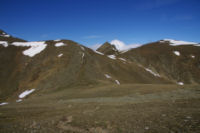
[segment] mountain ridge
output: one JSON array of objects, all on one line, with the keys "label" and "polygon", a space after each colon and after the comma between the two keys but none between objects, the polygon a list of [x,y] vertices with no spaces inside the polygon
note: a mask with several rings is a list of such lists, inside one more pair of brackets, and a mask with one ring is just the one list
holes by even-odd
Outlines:
[{"label": "mountain ridge", "polygon": [[[140,47],[131,49],[124,52],[119,52],[114,45],[107,42],[96,51],[70,40],[53,40],[33,42],[27,42],[22,39],[19,43],[15,41],[11,35],[10,37],[2,37],[0,43],[0,63],[3,64],[0,68],[0,84],[1,82],[0,91],[0,96],[4,99],[16,99],[19,94],[24,90],[36,88],[35,93],[43,93],[56,91],[69,88],[83,87],[89,87],[102,86],[111,84],[115,85],[128,84],[177,84],[181,85],[188,84],[200,84],[199,78],[200,72],[198,68],[199,50],[196,46],[173,46],[169,45],[169,42],[160,42],[160,41],[144,45]],[[192,50],[195,58],[182,56],[189,53]],[[175,55],[172,51],[181,51],[180,56]],[[188,59],[191,67],[187,67]],[[8,44],[6,45],[1,43],[3,42]],[[186,60],[183,64],[182,60]],[[169,65],[175,63],[175,65]],[[184,54],[181,52],[185,51]]]}]

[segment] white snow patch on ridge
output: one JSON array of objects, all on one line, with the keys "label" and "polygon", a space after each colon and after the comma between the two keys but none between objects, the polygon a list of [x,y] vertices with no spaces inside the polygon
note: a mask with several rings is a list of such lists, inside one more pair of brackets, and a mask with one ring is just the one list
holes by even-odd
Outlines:
[{"label": "white snow patch on ridge", "polygon": [[174,54],[178,56],[180,56],[180,52],[178,51],[173,51]]},{"label": "white snow patch on ridge", "polygon": [[23,50],[23,54],[28,56],[31,57],[32,57],[39,53],[45,49],[47,45],[46,44],[44,45],[34,46],[24,51]]},{"label": "white snow patch on ridge", "polygon": [[149,72],[155,76],[158,77],[160,77],[160,75],[147,68],[144,69]]},{"label": "white snow patch on ridge", "polygon": [[116,56],[114,55],[108,55],[107,57],[111,58],[112,59],[116,59]]},{"label": "white snow patch on ridge", "polygon": [[30,48],[24,51],[23,50],[23,54],[28,56],[31,57],[32,57],[44,50],[46,48],[47,44],[44,44],[46,43],[42,41],[40,42],[15,42],[10,45],[19,46],[26,47],[30,47]]},{"label": "white snow patch on ridge", "polygon": [[62,42],[57,43],[55,45],[56,47],[65,46],[66,44]]},{"label": "white snow patch on ridge", "polygon": [[1,106],[8,104],[7,102],[2,102],[4,103],[0,103],[0,107]]},{"label": "white snow patch on ridge", "polygon": [[28,95],[35,91],[35,89],[30,89],[32,90],[27,90],[20,94],[19,97],[20,98],[24,98]]},{"label": "white snow patch on ridge", "polygon": [[0,41],[0,45],[3,45],[5,47],[9,46],[8,45],[7,41]]},{"label": "white snow patch on ridge", "polygon": [[160,42],[166,41],[170,42],[171,47],[172,46],[185,45],[189,45],[200,46],[200,44],[193,42],[181,41],[170,39],[165,39],[162,41]]}]

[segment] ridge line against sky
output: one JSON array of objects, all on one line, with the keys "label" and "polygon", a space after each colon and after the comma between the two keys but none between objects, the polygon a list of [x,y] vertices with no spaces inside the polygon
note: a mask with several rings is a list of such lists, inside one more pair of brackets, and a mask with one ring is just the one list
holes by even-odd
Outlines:
[{"label": "ridge line against sky", "polygon": [[1,18],[0,25],[0,29],[4,30],[10,34],[24,39],[29,41],[33,41],[55,39],[69,39],[90,47],[91,46],[97,44],[102,44],[107,41],[111,42],[114,39],[123,40],[125,44],[142,44],[166,38],[170,38],[178,40],[183,40],[187,41],[200,42],[200,1],[198,0],[100,0],[46,0],[1,0],[0,9],[0,14]]}]

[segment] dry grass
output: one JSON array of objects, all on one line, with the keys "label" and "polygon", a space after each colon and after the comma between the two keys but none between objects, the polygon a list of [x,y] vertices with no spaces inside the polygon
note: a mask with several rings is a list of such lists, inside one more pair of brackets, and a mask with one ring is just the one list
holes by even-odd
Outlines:
[{"label": "dry grass", "polygon": [[171,85],[132,85],[119,86],[111,86],[95,88],[85,88],[85,92],[78,88],[63,90],[54,94],[48,93],[42,96],[37,96],[37,93],[20,103],[11,103],[10,105],[2,106],[0,109],[0,128],[1,132],[21,132],[19,133],[28,132],[46,132],[51,133],[55,132],[84,133],[119,133],[123,132],[140,133],[148,132],[153,133],[170,133],[168,132],[195,133],[200,130],[199,124],[200,122],[200,95],[198,86],[187,86],[183,87]]}]

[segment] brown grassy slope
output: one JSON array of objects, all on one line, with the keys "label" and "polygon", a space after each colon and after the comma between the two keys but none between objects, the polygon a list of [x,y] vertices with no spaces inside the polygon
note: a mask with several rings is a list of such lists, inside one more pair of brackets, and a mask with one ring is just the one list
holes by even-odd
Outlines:
[{"label": "brown grassy slope", "polygon": [[[57,42],[53,41],[46,41],[47,45],[48,44],[46,49],[33,57],[26,56],[22,54],[22,50],[27,49],[27,47],[19,47],[11,46],[7,47],[2,47],[2,51],[1,54],[4,53],[1,57],[1,61],[4,61],[4,64],[1,69],[1,72],[8,71],[9,74],[3,74],[12,76],[12,80],[17,82],[15,86],[9,86],[10,84],[15,85],[8,80],[10,76],[6,76],[2,82],[1,89],[1,95],[5,98],[9,97],[9,95],[5,95],[5,91],[9,90],[10,94],[14,94],[14,97],[16,97],[25,90],[34,88],[42,90],[46,92],[57,91],[61,89],[65,89],[73,87],[78,87],[101,86],[107,84],[116,84],[117,79],[121,84],[130,83],[142,83],[146,84],[151,83],[169,83],[169,81],[163,78],[155,77],[150,73],[146,71],[133,62],[128,62],[117,59],[114,60],[109,58],[105,55],[101,55],[88,48],[84,47],[72,41],[68,40],[59,41],[65,43],[67,46],[58,47],[54,47]],[[104,74],[107,74],[111,76],[111,79],[107,79]],[[17,62],[9,62],[8,60],[13,60],[13,57]],[[62,57],[58,57],[59,53],[64,55]],[[12,56],[6,54],[11,52]],[[10,64],[11,68],[9,70],[8,67]],[[12,51],[11,47],[15,49]],[[10,58],[5,61],[6,58]],[[3,82],[6,80],[8,82]],[[4,60],[5,56],[7,56]]]},{"label": "brown grassy slope", "polygon": [[[162,75],[162,76],[171,79],[169,80],[174,80],[174,82],[195,83],[200,83],[200,66],[199,62],[200,56],[200,47],[189,45],[183,46],[170,46],[168,42],[162,43],[158,42],[154,42],[140,47],[129,51],[120,55],[121,56],[128,59],[139,63],[146,67],[148,67],[156,71]],[[172,51],[179,51],[181,55],[179,56],[175,55]],[[195,58],[190,57],[194,54]]]},{"label": "brown grassy slope", "polygon": [[0,46],[0,81],[0,95],[2,99],[3,99],[12,94],[12,92],[17,90],[18,88],[20,76],[20,70],[21,72],[20,65],[20,61],[22,57],[22,53],[21,52],[23,48],[19,47],[11,46],[7,46],[9,47],[5,48],[2,46]]},{"label": "brown grassy slope", "polygon": [[23,133],[32,132],[53,133],[58,132],[81,133],[94,133],[99,132],[120,133],[124,132],[139,133],[143,133],[147,132],[152,133],[167,133],[171,132],[194,133],[198,132],[200,129],[199,125],[200,119],[200,114],[199,86],[192,86],[187,85],[183,86],[173,85],[147,85],[141,84],[139,85],[132,84],[126,85],[117,86],[117,85],[92,88],[86,88],[83,92],[83,88],[75,89],[63,90],[59,92],[49,94],[43,93],[39,96],[34,92],[31,96],[19,103],[13,102],[4,106],[0,106],[0,132],[12,133],[15,132]]},{"label": "brown grassy slope", "polygon": [[[87,48],[81,49],[81,46],[74,42],[65,40],[66,41],[62,41],[67,44],[67,46],[59,47],[54,46],[55,42],[51,41],[47,41],[48,45],[46,49],[41,53],[37,55],[33,58],[26,57],[30,61],[24,70],[23,74],[25,78],[23,81],[23,88],[29,88],[33,87],[46,89],[53,88],[64,88],[74,86],[83,86],[103,84],[107,82],[114,83],[116,79],[122,82],[127,83],[154,83],[158,83],[162,81],[165,82],[163,79],[159,79],[150,74],[133,63],[124,63],[119,60],[113,60],[104,55],[100,55]],[[104,74],[109,74],[113,79],[106,79]],[[63,56],[59,58],[56,56],[62,52]]]},{"label": "brown grassy slope", "polygon": [[[22,47],[17,47],[10,45],[7,47],[6,48],[2,45],[0,45],[0,95],[1,99],[5,99],[6,98],[14,92],[18,90],[20,77],[20,74],[22,70],[20,67],[23,61],[22,51],[25,49]],[[26,40],[24,40],[10,36],[11,37],[6,37],[0,36],[0,41],[6,41],[9,43],[15,42],[15,41],[19,42],[23,42]],[[0,35],[6,34],[8,34],[1,30],[0,30]]]}]

